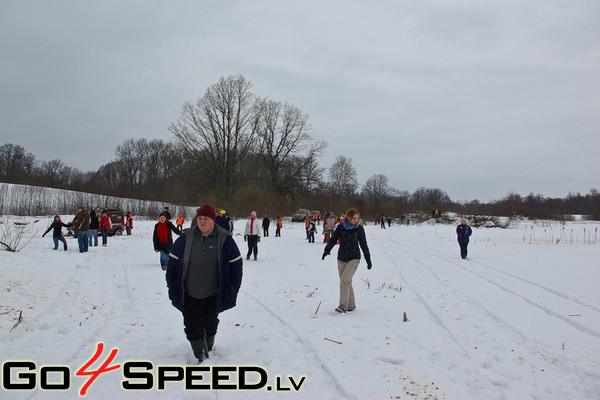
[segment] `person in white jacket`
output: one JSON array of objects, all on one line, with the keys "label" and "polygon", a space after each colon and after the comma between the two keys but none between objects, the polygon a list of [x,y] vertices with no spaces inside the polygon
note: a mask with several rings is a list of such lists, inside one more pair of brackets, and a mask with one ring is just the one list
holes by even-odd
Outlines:
[{"label": "person in white jacket", "polygon": [[244,239],[248,244],[248,250],[247,254],[246,259],[249,260],[251,255],[254,254],[254,260],[257,260],[258,248],[258,243],[260,240],[261,235],[260,232],[262,228],[258,222],[256,216],[257,215],[255,211],[252,211],[248,220],[246,226],[244,234]]}]

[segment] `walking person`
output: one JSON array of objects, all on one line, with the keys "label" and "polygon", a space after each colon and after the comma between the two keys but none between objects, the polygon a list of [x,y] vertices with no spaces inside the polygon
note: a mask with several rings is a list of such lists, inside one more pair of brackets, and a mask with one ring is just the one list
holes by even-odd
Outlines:
[{"label": "walking person", "polygon": [[90,215],[84,210],[83,206],[79,206],[78,211],[72,223],[77,231],[78,244],[80,253],[88,252],[89,245],[88,241],[88,237],[90,221]]},{"label": "walking person", "polygon": [[106,212],[107,211],[103,211],[100,218],[99,225],[99,231],[102,237],[102,246],[106,248],[108,234],[112,231],[113,225],[112,226],[112,221]]},{"label": "walking person", "polygon": [[277,217],[276,226],[276,232],[275,236],[280,238],[281,234],[282,222],[281,217]]},{"label": "walking person", "polygon": [[60,216],[56,215],[54,218],[53,222],[46,231],[42,235],[43,238],[51,230],[53,230],[53,238],[54,246],[53,250],[57,250],[59,241],[63,243],[64,251],[68,250],[67,242],[62,233],[62,227],[69,227],[69,225],[65,224],[61,221]]},{"label": "walking person", "polygon": [[126,233],[127,235],[131,235],[131,233],[133,226],[133,218],[130,212],[128,211],[126,215],[126,221],[125,225]]},{"label": "walking person", "polygon": [[172,247],[168,260],[166,278],[170,299],[173,305],[182,312],[186,337],[190,343],[194,355],[199,363],[210,357],[208,352],[212,352],[219,322],[218,314],[235,306],[238,292],[241,285],[243,270],[243,260],[236,243],[226,230],[215,224],[216,212],[212,206],[206,204],[197,210],[196,226],[185,230]]},{"label": "walking person", "polygon": [[220,220],[218,225],[222,227],[224,229],[231,235],[233,234],[233,222],[231,218],[230,218],[225,210],[221,210],[220,213]]},{"label": "walking person", "polygon": [[308,236],[308,243],[314,243],[315,237],[316,227],[316,223],[314,219],[315,218],[311,219],[310,218],[308,229],[307,228]]},{"label": "walking person", "polygon": [[471,227],[468,225],[466,219],[462,217],[461,221],[456,230],[457,234],[457,238],[460,248],[461,256],[462,260],[467,258],[467,248],[472,231]]},{"label": "walking person", "polygon": [[270,220],[266,213],[262,221],[262,225],[264,236],[264,237],[268,237],[269,236],[269,232]]},{"label": "walking person", "polygon": [[92,209],[90,213],[89,238],[89,247],[92,247],[92,245],[96,247],[98,246],[98,236],[99,220],[97,215],[96,214],[95,210]]},{"label": "walking person", "polygon": [[352,280],[360,261],[361,257],[360,249],[361,249],[367,264],[367,269],[371,270],[372,266],[369,249],[367,245],[366,236],[363,226],[359,224],[360,214],[355,208],[349,208],[346,213],[346,218],[339,224],[330,238],[324,250],[322,257],[323,261],[340,238],[340,241],[337,258],[340,281],[340,289],[339,304],[335,311],[339,313],[344,313],[348,311],[353,311],[356,307],[355,298],[352,284]]},{"label": "walking person", "polygon": [[248,244],[248,251],[246,257],[247,260],[249,260],[251,255],[254,254],[254,260],[257,260],[258,248],[258,244],[260,241],[260,229],[258,225],[255,211],[252,211],[248,220],[247,221],[244,234],[244,239]]},{"label": "walking person", "polygon": [[183,214],[179,214],[176,221],[177,223],[177,227],[179,230],[183,230],[184,218],[182,215]]},{"label": "walking person", "polygon": [[324,241],[326,244],[333,234],[335,227],[335,217],[330,213],[326,213],[323,226],[324,236]]},{"label": "walking person", "polygon": [[162,270],[166,270],[168,258],[170,252],[173,245],[172,232],[180,236],[182,232],[173,225],[167,218],[164,212],[160,214],[158,223],[155,226],[153,236],[154,250],[160,253],[160,262]]}]

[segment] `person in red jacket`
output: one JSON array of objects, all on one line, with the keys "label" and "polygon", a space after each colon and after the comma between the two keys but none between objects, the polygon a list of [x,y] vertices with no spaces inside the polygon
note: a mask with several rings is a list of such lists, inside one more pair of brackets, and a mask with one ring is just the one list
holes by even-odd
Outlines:
[{"label": "person in red jacket", "polygon": [[171,231],[180,236],[182,232],[173,225],[167,218],[166,214],[164,212],[159,215],[159,221],[155,226],[153,236],[154,250],[160,253],[160,263],[163,270],[167,269],[168,256],[173,245],[173,241]]},{"label": "person in red jacket", "polygon": [[102,236],[102,246],[106,247],[107,243],[107,239],[108,235],[112,230],[112,222],[110,218],[104,210],[101,215],[99,226],[99,231]]}]

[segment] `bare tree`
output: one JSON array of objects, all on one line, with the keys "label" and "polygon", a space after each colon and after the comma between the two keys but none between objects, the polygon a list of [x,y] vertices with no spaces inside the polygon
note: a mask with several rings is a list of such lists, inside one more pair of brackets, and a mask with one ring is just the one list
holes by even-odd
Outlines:
[{"label": "bare tree", "polygon": [[0,147],[0,179],[1,179],[7,182],[13,182],[22,181],[32,176],[35,165],[35,156],[30,153],[26,153],[26,150],[21,146],[8,143]]},{"label": "bare tree", "polygon": [[46,161],[42,163],[39,172],[42,182],[45,186],[56,187],[61,187],[68,183],[70,179],[70,168],[65,165],[60,159],[55,159],[50,161]]},{"label": "bare tree", "polygon": [[133,189],[141,183],[142,179],[142,171],[144,164],[144,154],[146,139],[142,139],[137,141],[133,139],[129,139],[118,145],[115,151],[117,164],[115,165],[121,170],[119,184],[124,188]]},{"label": "bare tree", "polygon": [[302,187],[301,177],[305,169],[313,166],[315,160],[328,145],[324,141],[314,142],[308,132],[310,128],[308,121],[309,116],[294,106],[270,100],[261,100],[260,105],[260,111],[258,121],[257,134],[259,138],[259,154],[268,172],[272,188],[277,194],[290,195],[296,190]]},{"label": "bare tree", "polygon": [[236,191],[244,184],[244,177],[242,173],[242,164],[245,157],[253,148],[256,136],[257,112],[256,98],[251,91],[251,83],[241,76],[233,76],[226,78],[221,78],[218,83],[209,87],[204,96],[195,103],[187,102],[176,122],[172,123],[169,129],[184,146],[189,156],[204,167],[209,185],[208,189],[215,193],[222,201],[228,202]]},{"label": "bare tree", "polygon": [[357,184],[357,173],[352,164],[352,158],[341,155],[336,158],[334,163],[329,170],[329,182],[331,189],[342,201],[355,193]]},{"label": "bare tree", "polygon": [[391,190],[388,184],[388,177],[382,174],[378,174],[370,177],[366,182],[363,187],[363,193],[368,200],[373,204],[377,206],[381,204],[382,201],[390,196]]},{"label": "bare tree", "polygon": [[421,187],[414,191],[410,200],[411,204],[423,211],[427,210],[427,211],[452,203],[447,193],[438,188],[432,189]]}]

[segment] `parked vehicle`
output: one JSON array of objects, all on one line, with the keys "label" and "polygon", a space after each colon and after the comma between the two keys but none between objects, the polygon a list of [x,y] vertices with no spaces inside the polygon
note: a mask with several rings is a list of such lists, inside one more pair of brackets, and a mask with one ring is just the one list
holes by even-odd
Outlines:
[{"label": "parked vehicle", "polygon": [[292,222],[303,222],[309,214],[309,210],[307,209],[299,209],[299,210],[295,212],[292,216]]},{"label": "parked vehicle", "polygon": [[107,209],[101,211],[106,212],[112,223],[112,230],[109,231],[109,236],[120,235],[122,234],[124,230],[125,220],[125,216],[123,210],[117,209]]}]

